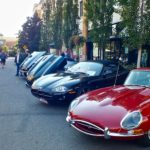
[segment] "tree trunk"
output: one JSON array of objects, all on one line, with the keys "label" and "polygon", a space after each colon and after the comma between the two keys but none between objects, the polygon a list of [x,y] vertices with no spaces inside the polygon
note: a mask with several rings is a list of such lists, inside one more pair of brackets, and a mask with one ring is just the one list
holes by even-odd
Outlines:
[{"label": "tree trunk", "polygon": [[138,55],[137,64],[137,68],[140,68],[141,66],[141,59],[142,49],[142,45],[140,45],[138,51]]}]

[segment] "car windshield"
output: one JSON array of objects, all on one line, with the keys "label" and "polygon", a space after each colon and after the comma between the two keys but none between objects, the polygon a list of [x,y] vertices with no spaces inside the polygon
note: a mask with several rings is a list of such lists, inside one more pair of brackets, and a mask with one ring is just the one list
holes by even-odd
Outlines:
[{"label": "car windshield", "polygon": [[133,72],[132,70],[125,82],[124,85],[130,85],[130,86],[132,85],[135,86],[133,85],[142,86],[150,87],[150,71],[145,71],[141,70],[143,71],[139,70],[134,70]]},{"label": "car windshield", "polygon": [[68,69],[67,72],[78,73],[84,73],[89,75],[90,76],[97,76],[101,73],[103,66],[103,64],[92,62],[81,62],[77,64]]}]

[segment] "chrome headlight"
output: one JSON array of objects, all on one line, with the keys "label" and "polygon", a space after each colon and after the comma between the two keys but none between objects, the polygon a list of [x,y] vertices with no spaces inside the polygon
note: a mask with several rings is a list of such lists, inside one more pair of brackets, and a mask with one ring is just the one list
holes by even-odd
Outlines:
[{"label": "chrome headlight", "polygon": [[140,111],[134,111],[129,113],[122,119],[121,123],[121,127],[124,129],[130,130],[138,127],[141,123],[143,118],[142,119],[142,115]]},{"label": "chrome headlight", "polygon": [[57,87],[52,89],[53,92],[65,92],[69,89],[67,87],[63,86],[59,86]]},{"label": "chrome headlight", "polygon": [[27,80],[29,80],[30,81],[34,79],[34,76],[33,75],[29,75],[28,77],[27,75]]}]

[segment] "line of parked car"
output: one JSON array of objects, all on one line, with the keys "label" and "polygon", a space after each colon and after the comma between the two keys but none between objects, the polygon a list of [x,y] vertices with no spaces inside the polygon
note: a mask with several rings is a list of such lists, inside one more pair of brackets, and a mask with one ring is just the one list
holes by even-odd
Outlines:
[{"label": "line of parked car", "polygon": [[150,68],[145,68],[135,69],[130,72],[117,62],[109,61],[91,61],[77,62],[68,59],[63,56],[58,56],[51,54],[46,54],[46,52],[33,52],[30,56],[26,58],[20,67],[20,72],[23,73],[26,79],[26,85],[31,88],[31,93],[41,101],[47,104],[52,103],[69,101],[70,103],[66,120],[73,128],[85,134],[98,137],[103,137],[107,139],[133,139],[140,138],[140,140],[144,146],[150,146]]}]

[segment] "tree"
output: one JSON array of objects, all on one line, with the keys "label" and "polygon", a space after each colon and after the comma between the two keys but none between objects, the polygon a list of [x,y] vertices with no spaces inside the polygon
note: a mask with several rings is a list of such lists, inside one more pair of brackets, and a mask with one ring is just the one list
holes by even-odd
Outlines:
[{"label": "tree", "polygon": [[5,53],[8,53],[8,49],[9,49],[7,45],[3,45],[2,48]]},{"label": "tree", "polygon": [[76,24],[76,20],[78,16],[78,0],[64,0],[63,16],[64,21],[63,24],[63,38],[65,45],[67,49],[70,48],[69,42],[70,38],[74,35],[77,35],[78,33],[78,25]]},{"label": "tree", "polygon": [[[112,17],[114,12],[114,8],[115,0],[98,0],[90,1],[91,0],[87,1],[85,5],[86,13],[87,14],[85,14],[88,20],[91,27],[90,36],[94,42],[99,44],[99,50],[101,47],[101,52],[104,52],[104,50],[106,46],[107,41],[109,38],[111,34],[112,26]],[[103,53],[102,56],[103,58]]]},{"label": "tree", "polygon": [[21,50],[25,44],[26,45],[30,51],[31,52],[36,50],[37,51],[39,50],[40,34],[41,25],[41,21],[36,12],[33,17],[28,17],[26,22],[23,24],[22,29],[23,27],[22,31],[19,32],[18,46]]},{"label": "tree", "polygon": [[62,48],[62,22],[63,24],[62,12],[63,10],[62,9],[63,1],[61,0],[57,0],[56,7],[52,22],[53,22],[53,27],[52,25],[53,31],[53,35],[52,33],[53,37],[53,41],[56,49],[59,50]]},{"label": "tree", "polygon": [[150,1],[148,0],[118,0],[118,3],[121,9],[119,11],[123,21],[124,26],[126,27],[126,31],[124,36],[128,38],[125,38],[125,42],[132,48],[137,48],[138,50],[137,68],[141,67],[140,66],[141,60],[142,46],[150,42],[150,25],[149,27],[150,19],[150,11],[149,13],[150,7]]},{"label": "tree", "polygon": [[44,4],[43,5],[43,19],[41,29],[41,34],[40,45],[40,49],[47,50],[48,52],[49,48],[49,45],[52,40],[52,33],[53,35],[52,26],[52,20],[51,16],[52,12],[51,7],[52,9],[52,5],[51,1],[47,0],[46,0]]}]

